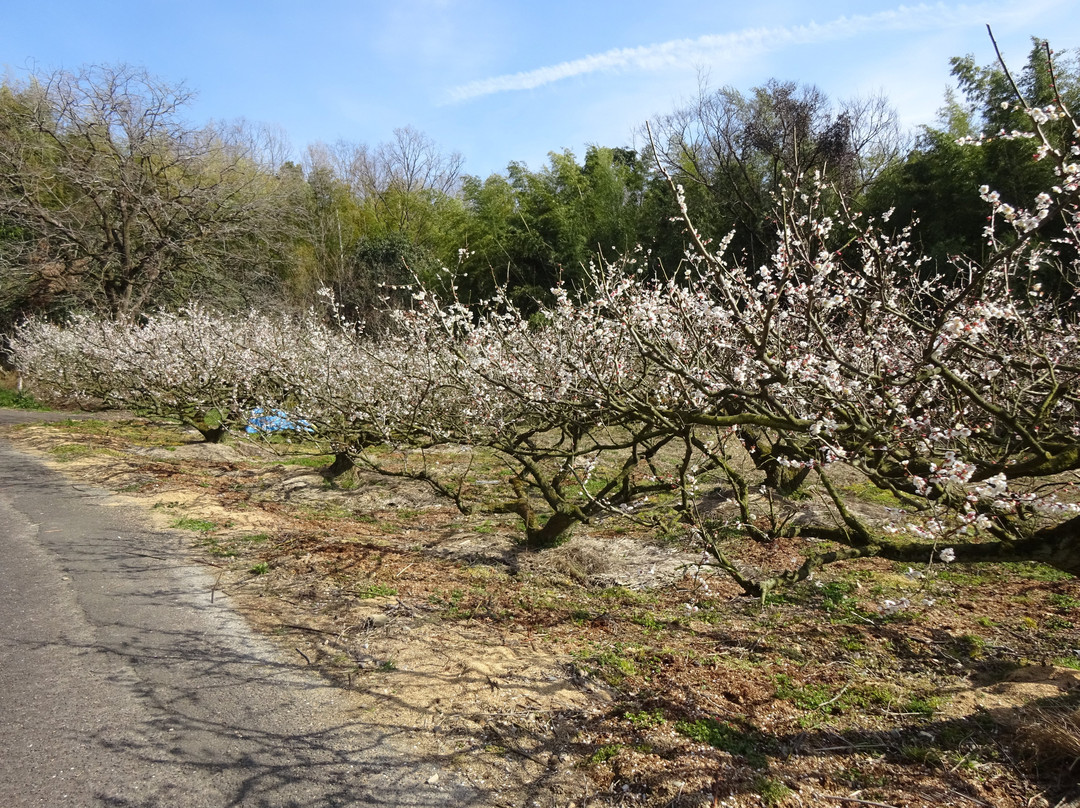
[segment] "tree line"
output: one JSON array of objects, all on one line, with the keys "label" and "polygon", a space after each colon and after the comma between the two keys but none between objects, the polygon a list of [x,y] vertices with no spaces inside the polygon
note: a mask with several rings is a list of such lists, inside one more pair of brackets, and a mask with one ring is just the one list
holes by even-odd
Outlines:
[{"label": "tree line", "polygon": [[[464,174],[461,155],[444,153],[427,135],[406,126],[378,146],[345,142],[309,145],[302,160],[289,159],[280,133],[247,122],[193,125],[184,116],[192,92],[129,66],[91,67],[6,80],[0,90],[0,330],[7,332],[26,315],[63,316],[79,310],[131,315],[200,300],[235,309],[254,305],[305,309],[328,287],[351,316],[377,321],[387,302],[408,303],[403,288],[418,279],[468,302],[488,299],[499,289],[526,311],[550,301],[552,287],[582,285],[590,264],[647,247],[642,269],[659,278],[677,272],[689,245],[667,177],[681,186],[699,232],[754,265],[770,255],[776,234],[775,200],[790,177],[818,175],[850,207],[876,217],[889,211],[897,228],[917,221],[913,236],[934,270],[953,272],[956,256],[978,261],[987,255],[985,206],[972,191],[986,184],[1017,208],[1052,180],[1048,163],[1031,159],[1042,144],[1028,138],[1001,137],[1025,129],[1007,76],[999,66],[980,66],[969,55],[951,61],[957,89],[948,94],[938,120],[912,137],[900,130],[895,112],[882,96],[836,103],[818,88],[776,80],[751,90],[701,88],[695,100],[642,128],[642,148],[588,146],[582,160],[568,150],[553,152],[537,170],[517,161],[486,178]],[[1030,107],[1074,103],[1080,95],[1080,72],[1074,53],[1048,55],[1037,41],[1016,81]],[[1059,146],[1070,136],[1066,121],[1046,121],[1047,135]]]}]

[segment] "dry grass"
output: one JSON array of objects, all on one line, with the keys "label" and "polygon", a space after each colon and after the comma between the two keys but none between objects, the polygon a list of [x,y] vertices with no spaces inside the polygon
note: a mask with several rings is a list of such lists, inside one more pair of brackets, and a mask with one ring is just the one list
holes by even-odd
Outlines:
[{"label": "dry grass", "polygon": [[1048,769],[1058,768],[1070,772],[1076,772],[1076,780],[1080,779],[1080,708],[1058,711],[1042,708],[1022,709],[1015,719],[1015,738],[1018,749],[1029,759]]}]

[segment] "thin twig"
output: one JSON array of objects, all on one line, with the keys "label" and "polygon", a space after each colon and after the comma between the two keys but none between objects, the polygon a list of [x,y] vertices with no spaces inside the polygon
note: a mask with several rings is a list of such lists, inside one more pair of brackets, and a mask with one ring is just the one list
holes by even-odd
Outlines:
[{"label": "thin twig", "polygon": [[1016,96],[1024,106],[1026,108],[1030,106],[1013,78],[996,40],[993,34],[991,26],[987,24],[987,31],[1002,69]]},{"label": "thin twig", "polygon": [[818,706],[818,709],[821,710],[839,700],[850,686],[851,682],[847,682],[837,695],[825,702]]},{"label": "thin twig", "polygon": [[987,808],[993,808],[990,804],[969,796],[953,789],[947,789],[949,793],[953,794],[967,800]]},{"label": "thin twig", "polygon": [[822,794],[814,792],[817,798],[833,799],[838,801],[870,806],[877,808],[897,808],[897,806],[884,803],[836,795]]},{"label": "thin twig", "polygon": [[297,630],[328,635],[335,635],[337,631],[328,631],[298,624],[286,623],[282,623],[281,626],[285,628],[289,628]]},{"label": "thin twig", "polygon": [[889,744],[849,744],[842,746],[818,747],[813,748],[812,752],[823,752],[844,751],[878,749],[887,748]]}]

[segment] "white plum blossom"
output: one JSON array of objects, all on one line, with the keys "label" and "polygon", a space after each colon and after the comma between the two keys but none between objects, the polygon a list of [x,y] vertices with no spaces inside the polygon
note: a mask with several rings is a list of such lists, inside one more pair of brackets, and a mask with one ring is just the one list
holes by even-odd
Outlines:
[{"label": "white plum blossom", "polygon": [[[1068,567],[1068,545],[1053,529],[1077,517],[1076,496],[1062,475],[1080,468],[1080,323],[1038,279],[1076,277],[1071,257],[1080,245],[1080,163],[1053,150],[1037,128],[999,136],[1027,138],[1055,164],[1055,184],[1029,199],[1008,199],[986,184],[977,189],[988,210],[986,262],[957,257],[940,269],[918,253],[915,226],[895,229],[855,214],[821,179],[793,177],[778,191],[772,255],[728,256],[729,236],[711,244],[695,229],[682,188],[674,189],[688,243],[685,263],[664,273],[645,271],[636,254],[593,262],[579,288],[552,288],[549,302],[526,314],[505,289],[471,306],[422,286],[410,290],[409,309],[390,312],[390,327],[379,335],[345,319],[328,291],[320,296],[331,312],[225,314],[194,306],[133,321],[77,315],[62,326],[31,320],[14,335],[10,351],[24,375],[42,390],[196,419],[212,410],[236,424],[255,406],[311,423],[313,439],[358,460],[375,444],[392,450],[396,473],[413,473],[468,508],[467,460],[452,481],[427,460],[442,447],[493,452],[505,468],[498,506],[521,517],[531,541],[611,513],[641,520],[671,505],[698,529],[713,562],[752,587],[709,537],[703,503],[721,491],[732,509],[719,521],[759,539],[804,540],[809,570],[819,538],[862,555],[880,552],[903,564],[978,558],[981,548],[1006,549],[1035,534],[1055,543],[1043,555]],[[897,503],[885,526],[847,506],[852,479]],[[816,518],[797,522],[794,502],[809,492]],[[1065,119],[1056,106],[1028,110],[1034,123]],[[1051,216],[1063,224],[1054,240],[1040,237]]]}]

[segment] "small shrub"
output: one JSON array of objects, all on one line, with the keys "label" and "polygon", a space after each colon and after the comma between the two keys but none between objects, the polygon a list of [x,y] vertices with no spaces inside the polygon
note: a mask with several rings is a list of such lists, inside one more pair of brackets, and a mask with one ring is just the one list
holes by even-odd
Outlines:
[{"label": "small shrub", "polygon": [[1042,766],[1056,765],[1068,768],[1080,760],[1080,709],[1057,711],[1036,708],[1025,714],[1022,721],[1016,730],[1016,740],[1021,749],[1027,753]]},{"label": "small shrub", "polygon": [[770,806],[776,806],[783,802],[786,798],[792,794],[792,790],[780,780],[774,778],[764,777],[760,777],[755,782],[754,786],[765,805]]},{"label": "small shrub", "polygon": [[570,619],[576,624],[580,625],[591,619],[591,613],[588,609],[582,608],[575,608],[570,611]]},{"label": "small shrub", "polygon": [[977,660],[982,659],[985,655],[986,641],[977,635],[965,634],[957,638],[956,642],[957,650],[962,654],[973,660]]},{"label": "small shrub", "polygon": [[662,711],[658,709],[649,711],[633,712],[628,711],[624,713],[624,718],[635,728],[640,730],[654,728],[662,725],[666,722]]},{"label": "small shrub", "polygon": [[622,746],[618,744],[611,744],[602,746],[595,750],[588,760],[589,764],[596,764],[603,763],[617,756],[622,751]]}]

